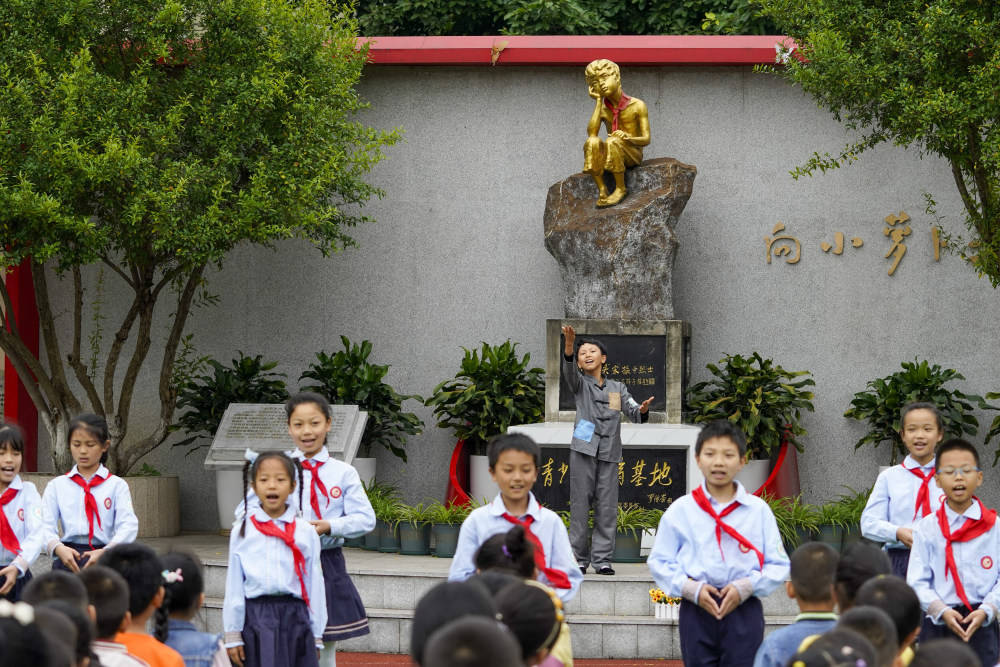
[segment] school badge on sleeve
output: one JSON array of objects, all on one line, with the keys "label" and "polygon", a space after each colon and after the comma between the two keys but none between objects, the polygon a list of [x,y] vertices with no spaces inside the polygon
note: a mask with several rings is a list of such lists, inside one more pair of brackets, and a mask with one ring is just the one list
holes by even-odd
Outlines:
[{"label": "school badge on sleeve", "polygon": [[18,519],[23,522],[25,518],[24,508],[23,507],[18,510],[17,515]]},{"label": "school badge on sleeve", "polygon": [[342,493],[342,489],[338,486],[334,486],[330,491],[330,497],[336,499],[341,497]]},{"label": "school badge on sleeve", "polygon": [[106,497],[104,501],[104,505],[106,509],[110,510],[112,506],[112,501],[110,497]]},{"label": "school badge on sleeve", "polygon": [[985,556],[980,560],[982,568],[988,570],[993,567],[993,559],[989,556]]}]

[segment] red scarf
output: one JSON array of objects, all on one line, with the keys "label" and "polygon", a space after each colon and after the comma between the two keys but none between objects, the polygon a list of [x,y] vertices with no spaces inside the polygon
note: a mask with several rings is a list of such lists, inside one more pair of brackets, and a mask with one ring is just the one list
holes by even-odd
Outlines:
[{"label": "red scarf", "polygon": [[979,504],[981,512],[981,518],[977,520],[967,519],[963,525],[953,533],[951,533],[944,502],[937,511],[938,525],[946,542],[945,553],[945,578],[952,577],[957,595],[966,607],[972,611],[973,607],[968,599],[960,578],[957,566],[954,557],[952,545],[955,542],[967,542],[986,533],[994,526],[997,516],[996,511],[984,507],[979,499],[974,498]]},{"label": "red scarf", "polygon": [[2,509],[5,506],[15,498],[20,489],[7,488],[0,497],[0,542],[5,550],[15,554],[20,554],[21,550],[20,544],[15,533]]},{"label": "red scarf", "polygon": [[925,476],[921,471],[920,467],[912,468],[904,468],[922,481],[917,493],[914,512],[914,519],[916,519],[919,512],[921,518],[932,513],[929,497],[929,483],[935,473],[933,466]]},{"label": "red scarf", "polygon": [[304,458],[301,462],[302,467],[311,473],[310,496],[310,503],[317,520],[322,519],[318,498],[321,493],[326,499],[326,505],[329,506],[329,495],[327,490],[320,478],[318,471],[326,461],[318,463]]},{"label": "red scarf", "polygon": [[692,493],[693,498],[698,506],[715,520],[715,532],[720,552],[724,556],[721,545],[721,535],[724,531],[741,545],[751,551],[756,552],[761,568],[764,563],[764,554],[733,527],[723,522],[722,518],[734,511],[741,504],[737,501],[733,502],[717,514],[712,507],[702,487],[698,486]]},{"label": "red scarf", "polygon": [[260,522],[256,517],[251,516],[251,521],[259,532],[267,536],[275,537],[281,540],[291,549],[294,562],[295,572],[300,582],[302,598],[308,606],[309,600],[305,579],[306,569],[304,556],[296,544],[294,538],[295,524],[294,520],[287,522],[283,530],[279,528],[271,521]]},{"label": "red scarf", "polygon": [[623,93],[617,106],[611,104],[607,98],[604,99],[605,106],[611,111],[613,116],[612,121],[612,133],[618,130],[619,116],[620,112],[627,106],[631,98]]},{"label": "red scarf", "polygon": [[89,546],[93,549],[94,524],[95,518],[97,523],[98,527],[102,527],[97,503],[96,499],[93,495],[91,489],[105,482],[107,478],[102,478],[94,474],[89,483],[78,473],[69,478],[82,488],[85,496],[84,500],[85,510],[89,528],[88,541]]},{"label": "red scarf", "polygon": [[545,554],[544,549],[538,537],[531,531],[530,526],[535,520],[531,515],[526,516],[523,521],[504,511],[502,517],[509,522],[523,527],[525,531],[525,536],[534,545],[534,561],[539,572],[543,573],[551,584],[556,588],[567,589],[571,588],[571,584],[567,575],[564,571],[546,566]]}]

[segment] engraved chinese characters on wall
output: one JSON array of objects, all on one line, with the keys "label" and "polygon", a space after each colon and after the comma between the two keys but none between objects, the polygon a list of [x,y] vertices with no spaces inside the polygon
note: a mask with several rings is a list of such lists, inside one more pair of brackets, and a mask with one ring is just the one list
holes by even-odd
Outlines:
[{"label": "engraved chinese characters on wall", "polygon": [[[677,498],[686,493],[686,451],[682,449],[652,448],[625,448],[618,469],[619,503],[634,503],[647,508],[665,509]],[[568,448],[543,447],[539,474],[532,491],[538,500],[545,506],[556,511],[569,510],[570,473]]]},{"label": "engraved chinese characters on wall", "polygon": [[[913,229],[909,223],[911,218],[904,210],[885,216],[882,232],[888,243],[887,249],[883,257],[889,263],[887,274],[893,277],[909,248],[907,243],[913,233]],[[803,250],[802,240],[791,234],[784,222],[778,221],[772,229],[770,235],[764,237],[765,247],[765,262],[770,265],[777,260],[781,260],[790,265],[798,264],[802,258]],[[822,253],[834,256],[844,255],[845,248],[857,250],[864,246],[864,240],[856,236],[848,236],[844,231],[835,231],[833,235],[832,243],[827,240],[820,241],[819,246]],[[933,227],[930,232],[934,262],[940,261],[942,249],[946,248],[947,242],[942,236],[938,227]]]}]

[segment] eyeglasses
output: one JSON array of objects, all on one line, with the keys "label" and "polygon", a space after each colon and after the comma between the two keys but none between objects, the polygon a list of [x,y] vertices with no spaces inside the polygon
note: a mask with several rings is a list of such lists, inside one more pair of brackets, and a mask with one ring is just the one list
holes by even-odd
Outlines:
[{"label": "eyeglasses", "polygon": [[948,467],[936,469],[937,474],[948,477],[953,477],[960,473],[963,477],[970,475],[975,472],[981,472],[980,467],[964,467],[960,468]]}]

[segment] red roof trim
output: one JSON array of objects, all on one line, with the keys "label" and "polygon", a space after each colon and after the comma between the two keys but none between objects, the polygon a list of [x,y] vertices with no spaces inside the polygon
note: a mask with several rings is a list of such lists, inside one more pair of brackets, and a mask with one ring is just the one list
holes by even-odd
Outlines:
[{"label": "red roof trim", "polygon": [[599,58],[607,58],[623,66],[710,65],[721,66],[771,64],[775,62],[775,44],[788,39],[781,36],[472,36],[418,37],[362,37],[359,42],[369,41],[369,60],[376,65],[492,65],[496,49],[496,65],[543,66],[581,66]]}]

